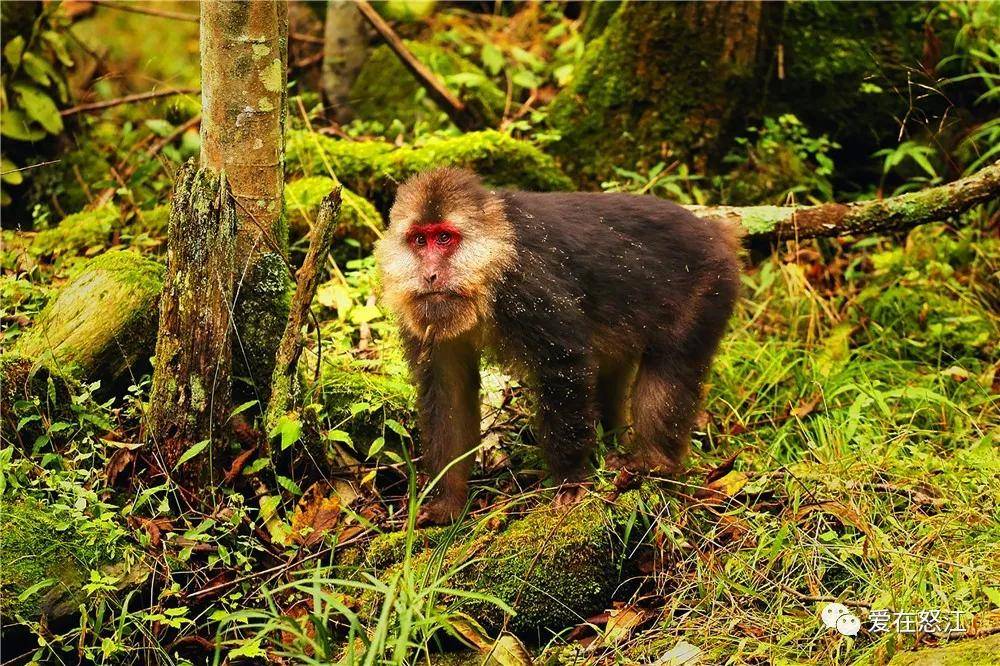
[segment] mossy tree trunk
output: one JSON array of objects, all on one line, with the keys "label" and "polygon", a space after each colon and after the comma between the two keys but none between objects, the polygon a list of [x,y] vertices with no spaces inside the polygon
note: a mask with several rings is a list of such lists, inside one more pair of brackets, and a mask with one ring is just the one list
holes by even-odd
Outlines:
[{"label": "mossy tree trunk", "polygon": [[578,66],[571,84],[559,94],[550,109],[550,118],[563,137],[554,147],[568,171],[595,181],[612,175],[611,166],[650,167],[661,161],[682,160],[701,170],[721,157],[735,125],[745,125],[746,108],[765,64],[768,36],[765,2],[668,3],[624,2],[611,19],[602,35],[589,44],[587,54]]},{"label": "mossy tree trunk", "polygon": [[[192,161],[181,170],[175,185],[168,234],[168,267],[161,300],[155,366],[149,413],[149,426],[167,472],[173,472],[186,451],[203,442],[221,442],[223,425],[230,405],[231,359],[230,321],[233,296],[233,264],[236,239],[236,214],[233,198],[225,179],[210,169],[196,170]],[[216,446],[199,447],[209,453],[194,456],[174,473],[181,486],[194,489],[213,476],[212,453]]]},{"label": "mossy tree trunk", "polygon": [[287,228],[283,210],[284,140],[288,27],[287,3],[283,0],[228,1],[204,0],[201,5],[202,125],[201,166],[225,173],[235,199],[238,228],[235,263],[235,310],[234,373],[251,378],[261,403],[265,402],[276,350],[288,313]]},{"label": "mossy tree trunk", "polygon": [[328,108],[328,115],[343,124],[351,120],[354,116],[350,98],[350,90],[368,56],[368,46],[369,40],[366,21],[354,2],[350,0],[328,0],[324,31],[322,75],[322,89]]}]

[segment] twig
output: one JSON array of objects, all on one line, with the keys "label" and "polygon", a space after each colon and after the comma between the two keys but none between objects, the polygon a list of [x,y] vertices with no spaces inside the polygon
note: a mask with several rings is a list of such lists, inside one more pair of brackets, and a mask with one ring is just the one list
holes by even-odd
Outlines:
[{"label": "twig", "polygon": [[292,40],[299,41],[307,43],[316,44],[325,44],[323,38],[305,34],[292,32],[289,36]]},{"label": "twig", "polygon": [[23,167],[11,169],[6,171],[0,172],[0,176],[2,176],[17,172],[26,171],[32,169],[41,167],[57,163],[58,163],[62,160],[56,159],[58,160],[51,160],[29,165]]},{"label": "twig", "polygon": [[[172,132],[151,145],[144,153],[147,160],[153,158],[167,146],[186,132],[200,123],[202,114],[198,114],[179,126]],[[136,170],[136,166],[126,166],[127,155],[112,171],[121,172],[123,180],[127,181]],[[100,192],[93,205],[98,207],[108,202],[115,192],[115,187],[110,187]]]},{"label": "twig", "polygon": [[112,2],[108,0],[92,0],[95,5],[126,12],[141,14],[163,18],[199,23],[199,16],[196,14],[149,8],[148,4],[138,5],[130,5],[119,2]]},{"label": "twig", "polygon": [[61,116],[66,117],[80,113],[101,110],[129,103],[139,102],[182,94],[195,94],[201,91],[196,88],[184,88],[182,89],[172,89],[133,94],[110,100],[83,104],[68,108],[59,112]]},{"label": "twig", "polygon": [[[319,283],[323,261],[331,246],[341,205],[341,187],[338,183],[322,202],[306,257],[296,275],[296,290],[291,304],[285,329],[277,350],[272,384],[276,386],[287,383],[293,377],[303,346],[301,330],[310,312],[310,307]],[[268,432],[290,406],[291,394],[286,390],[274,390],[268,407],[266,420]]]},{"label": "twig", "polygon": [[[198,14],[148,8],[148,4],[140,6],[134,5],[128,5],[118,2],[113,2],[109,0],[93,0],[94,4],[111,9],[169,19],[197,23],[201,22]],[[289,37],[293,40],[316,44],[323,44],[323,38],[301,33],[290,33]]]},{"label": "twig", "polygon": [[466,131],[477,129],[483,125],[474,116],[466,105],[454,95],[436,78],[432,72],[411,53],[402,40],[366,0],[357,0],[356,5],[366,19],[386,42],[403,64],[418,80],[435,102],[461,130]]}]

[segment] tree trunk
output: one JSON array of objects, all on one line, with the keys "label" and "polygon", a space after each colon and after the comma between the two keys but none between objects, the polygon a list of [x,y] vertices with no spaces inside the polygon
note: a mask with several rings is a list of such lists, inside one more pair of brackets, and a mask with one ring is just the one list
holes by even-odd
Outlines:
[{"label": "tree trunk", "polygon": [[350,90],[368,56],[368,42],[367,23],[354,2],[349,0],[328,0],[324,32],[322,75],[322,88],[328,108],[328,115],[342,124],[350,121],[354,116],[350,98]]},{"label": "tree trunk", "polygon": [[[220,442],[230,403],[231,365],[230,316],[233,292],[233,266],[237,221],[233,198],[225,179],[210,169],[196,170],[192,161],[180,171],[173,193],[168,235],[168,267],[161,300],[154,375],[149,414],[149,426],[168,473],[174,470],[185,451],[200,442]],[[193,489],[214,476],[211,463],[214,446],[208,446],[210,465],[204,466],[205,455],[197,455],[178,469],[175,477],[182,486]]]},{"label": "tree trunk", "polygon": [[235,261],[236,281],[236,373],[254,379],[258,398],[264,403],[274,360],[275,350],[282,334],[288,309],[287,228],[283,213],[284,137],[288,25],[287,4],[282,0],[229,1],[205,0],[201,5],[202,126],[201,167],[225,173],[235,199],[238,224]]},{"label": "tree trunk", "polygon": [[595,182],[613,175],[612,166],[648,168],[661,161],[680,160],[701,171],[721,158],[736,126],[745,125],[747,106],[760,91],[754,89],[766,64],[768,35],[765,3],[752,1],[691,3],[625,2],[610,20],[603,34],[588,45],[587,54],[577,67],[571,84],[560,93],[550,108],[550,120],[563,137],[553,148],[569,171]]}]

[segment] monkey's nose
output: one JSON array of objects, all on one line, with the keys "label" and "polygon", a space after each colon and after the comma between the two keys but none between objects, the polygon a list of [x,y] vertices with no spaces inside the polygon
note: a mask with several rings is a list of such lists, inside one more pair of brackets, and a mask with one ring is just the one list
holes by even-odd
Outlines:
[{"label": "monkey's nose", "polygon": [[432,273],[425,276],[425,280],[428,285],[429,286],[433,285],[436,281],[438,276],[437,273]]}]

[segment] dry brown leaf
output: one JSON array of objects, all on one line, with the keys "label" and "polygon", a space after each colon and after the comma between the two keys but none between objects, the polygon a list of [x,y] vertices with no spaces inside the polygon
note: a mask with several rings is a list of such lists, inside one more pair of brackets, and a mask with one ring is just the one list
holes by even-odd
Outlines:
[{"label": "dry brown leaf", "polygon": [[340,514],[340,498],[335,494],[326,496],[327,487],[325,483],[318,482],[312,485],[296,505],[292,519],[293,540],[301,546],[307,547],[320,541],[324,535],[337,524]]},{"label": "dry brown leaf", "polygon": [[647,612],[634,606],[626,606],[611,611],[604,633],[604,643],[611,645],[616,645],[628,639],[633,630],[645,622],[649,616]]}]

